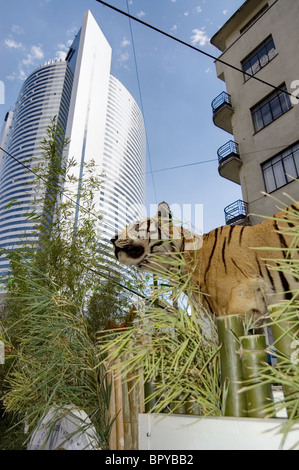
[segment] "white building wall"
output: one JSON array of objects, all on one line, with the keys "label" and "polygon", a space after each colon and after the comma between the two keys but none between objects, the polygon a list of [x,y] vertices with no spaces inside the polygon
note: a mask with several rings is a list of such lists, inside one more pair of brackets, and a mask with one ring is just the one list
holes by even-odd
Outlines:
[{"label": "white building wall", "polygon": [[114,77],[110,76],[106,125],[105,132],[103,165],[102,170],[106,176],[100,193],[100,210],[103,215],[102,227],[105,233],[101,234],[102,239],[110,239],[118,231],[122,230],[125,226],[143,215],[145,190],[145,163],[146,143],[144,121],[141,113],[134,99],[125,87]]},{"label": "white building wall", "polygon": [[[244,75],[216,60],[217,76],[225,81],[228,94],[231,95],[231,100],[234,113],[231,118],[234,139],[239,145],[239,151],[242,162],[239,175],[244,201],[248,202],[248,209],[251,223],[259,223],[262,219],[258,215],[272,216],[277,210],[277,199],[289,205],[290,201],[286,194],[297,200],[299,196],[299,188],[297,180],[290,182],[271,193],[272,197],[264,195],[266,188],[261,167],[262,164],[299,141],[299,105],[295,104],[286,112],[268,125],[256,132],[254,128],[251,109],[275,90],[266,83],[270,83],[275,87],[280,87],[284,82],[289,93],[293,92],[292,83],[299,78],[299,66],[298,61],[293,59],[297,56],[299,40],[298,17],[299,10],[299,0],[251,0],[244,3],[240,9],[215,36],[214,45],[222,45],[222,55],[218,58],[240,69],[242,61],[271,35],[275,45],[275,54],[266,64],[256,72],[255,77],[266,82],[262,83],[252,78],[245,80]],[[268,5],[268,9],[242,33],[240,31],[261,9]]]},{"label": "white building wall", "polygon": [[[0,137],[0,144],[1,148],[5,149],[6,147],[8,137],[12,122],[13,116],[13,111],[11,110],[6,114],[5,119],[1,130]],[[0,152],[0,169],[1,167],[3,157],[5,154],[1,149]]]},{"label": "white building wall", "polygon": [[84,16],[80,37],[79,47],[77,53],[74,80],[67,127],[66,130],[66,136],[70,141],[67,154],[69,158],[75,158],[78,164],[76,177],[80,175],[80,168],[83,163],[88,163],[92,158],[99,167],[99,172],[101,172],[104,144],[105,127],[108,93],[111,62],[111,48],[91,13],[87,11]]},{"label": "white building wall", "polygon": [[[145,162],[146,158],[145,135],[145,129],[142,115],[135,101],[129,92],[117,79],[110,75],[112,50],[90,11],[86,11],[79,37],[74,42],[76,61],[73,88],[66,134],[70,141],[67,154],[69,158],[74,157],[79,164],[75,174],[79,177],[83,164],[93,159],[97,166],[97,171],[106,175],[102,188],[96,198],[96,205],[103,216],[99,224],[99,241],[108,241],[118,230],[123,229],[125,225],[141,215],[144,206],[145,184]],[[67,188],[79,193],[79,188]]]}]

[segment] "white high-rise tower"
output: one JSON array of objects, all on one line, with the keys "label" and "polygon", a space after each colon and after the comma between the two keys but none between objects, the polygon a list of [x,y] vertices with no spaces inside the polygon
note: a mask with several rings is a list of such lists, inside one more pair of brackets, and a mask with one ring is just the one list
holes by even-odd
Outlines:
[{"label": "white high-rise tower", "polygon": [[100,172],[106,174],[106,179],[98,197],[101,211],[103,218],[100,228],[101,239],[110,239],[115,233],[137,217],[141,215],[144,205],[145,185],[145,157],[146,151],[144,122],[139,108],[128,90],[114,77],[110,74],[111,64],[111,48],[89,10],[84,16],[83,25],[70,49],[67,59],[74,73],[74,79],[66,135],[70,140],[68,155],[75,158],[81,164],[78,170],[87,162],[94,158]]}]

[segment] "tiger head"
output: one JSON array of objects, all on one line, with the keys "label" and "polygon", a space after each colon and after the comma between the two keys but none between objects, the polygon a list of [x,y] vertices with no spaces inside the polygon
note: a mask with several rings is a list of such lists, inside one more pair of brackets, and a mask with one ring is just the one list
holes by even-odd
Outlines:
[{"label": "tiger head", "polygon": [[202,245],[202,237],[191,232],[180,226],[178,226],[173,223],[171,211],[167,203],[163,202],[158,205],[157,214],[152,218],[145,218],[144,220],[138,221],[126,227],[124,231],[117,233],[111,241],[113,243],[115,255],[119,262],[125,265],[135,266],[141,270],[161,273],[165,270],[173,270],[170,260],[175,256],[180,256],[186,252],[193,252],[200,249]]}]

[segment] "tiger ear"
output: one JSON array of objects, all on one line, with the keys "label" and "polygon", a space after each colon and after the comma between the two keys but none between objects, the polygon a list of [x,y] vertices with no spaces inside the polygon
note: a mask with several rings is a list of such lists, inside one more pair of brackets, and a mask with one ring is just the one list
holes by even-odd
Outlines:
[{"label": "tiger ear", "polygon": [[172,214],[169,205],[165,202],[160,202],[158,205],[157,215],[156,215],[158,219],[160,219],[164,224],[164,222],[168,222],[168,223],[172,222]]}]

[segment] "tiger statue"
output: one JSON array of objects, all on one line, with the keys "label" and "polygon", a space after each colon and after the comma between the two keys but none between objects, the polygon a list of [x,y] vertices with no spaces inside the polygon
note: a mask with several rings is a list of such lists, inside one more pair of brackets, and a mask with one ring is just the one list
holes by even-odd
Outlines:
[{"label": "tiger statue", "polygon": [[[288,251],[295,236],[288,233],[299,223],[299,205],[294,204],[257,224],[252,226],[228,225],[219,227],[201,236],[173,223],[169,206],[164,202],[159,204],[156,216],[129,225],[124,231],[116,234],[112,241],[116,258],[121,264],[135,266],[142,270],[169,276],[175,271],[179,270],[182,277],[189,275],[190,283],[199,291],[195,301],[199,310],[203,307],[215,317],[236,314],[247,315],[256,319],[265,316],[269,305],[292,297],[292,291],[299,288],[299,282],[296,275],[286,274],[277,268],[277,259],[284,261],[290,257],[294,250]],[[181,256],[182,263],[171,262],[177,256]],[[299,259],[296,252],[295,258]]]}]

